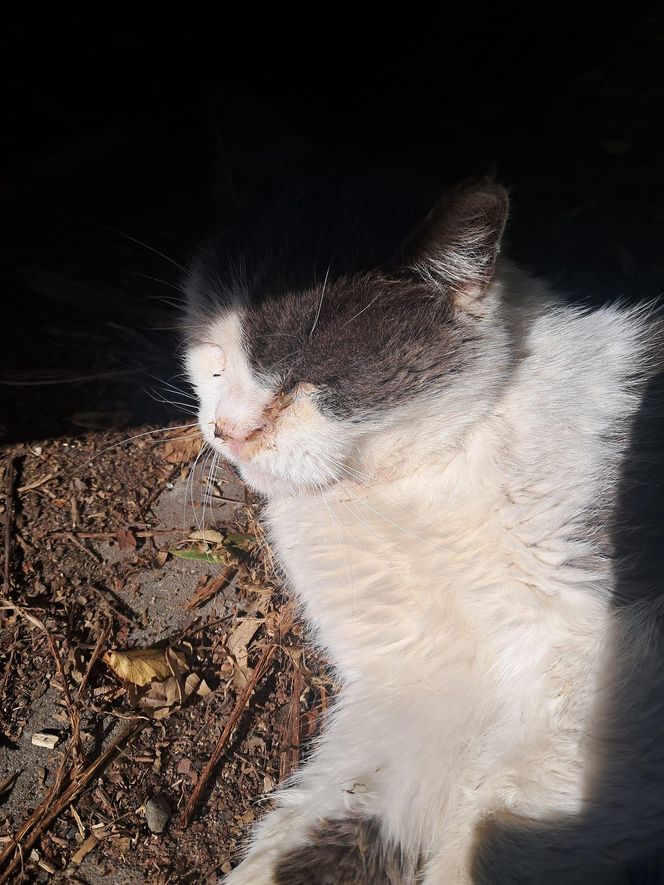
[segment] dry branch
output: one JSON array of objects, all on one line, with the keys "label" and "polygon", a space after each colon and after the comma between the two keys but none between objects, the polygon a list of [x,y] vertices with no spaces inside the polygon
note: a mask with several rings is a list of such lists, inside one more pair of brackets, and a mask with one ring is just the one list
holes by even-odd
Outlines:
[{"label": "dry branch", "polygon": [[265,647],[257,664],[246,686],[238,698],[214,749],[193,790],[186,804],[181,819],[182,826],[187,827],[191,822],[201,797],[213,772],[222,756],[228,742],[244,711],[246,706],[258,683],[268,670],[279,645],[279,640],[289,631],[293,621],[292,611],[289,606],[283,611],[275,641]]},{"label": "dry branch", "polygon": [[0,856],[0,867],[7,865],[0,878],[0,885],[11,881],[14,872],[21,861],[21,857],[27,853],[42,834],[69,804],[76,798],[95,775],[106,766],[125,743],[130,743],[148,723],[141,721],[124,730],[99,757],[83,770],[71,777],[67,785],[62,789],[62,776],[58,779],[43,801],[28,819],[24,822]]}]

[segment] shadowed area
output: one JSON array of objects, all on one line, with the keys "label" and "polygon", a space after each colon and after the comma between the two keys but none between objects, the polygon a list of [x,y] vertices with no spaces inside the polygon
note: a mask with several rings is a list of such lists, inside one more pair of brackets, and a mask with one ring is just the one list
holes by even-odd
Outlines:
[{"label": "shadowed area", "polygon": [[[107,21],[102,29],[90,27],[86,38],[36,22],[4,28],[2,56],[9,61],[2,135],[0,258],[5,336],[0,361],[0,437],[8,441],[96,428],[117,427],[178,414],[177,406],[155,403],[146,390],[180,371],[173,359],[183,269],[197,244],[220,220],[239,236],[238,215],[281,194],[294,169],[320,179],[319,170],[332,171],[327,194],[344,177],[361,181],[381,165],[392,170],[382,189],[356,190],[345,230],[365,259],[394,241],[446,186],[467,178],[493,175],[511,188],[513,209],[507,244],[514,257],[584,300],[652,296],[662,290],[664,274],[661,245],[664,112],[660,20],[650,13],[625,9],[571,28],[560,11],[480,7],[431,14],[424,27],[417,17],[355,19],[352,29],[329,22],[315,40],[301,40],[266,19],[264,33],[238,18],[227,20],[225,33],[251,33],[252,53],[247,59],[198,20]],[[310,240],[323,238],[331,203],[325,192],[304,226]],[[410,207],[396,195],[410,193]],[[364,218],[371,228],[353,229]]]},{"label": "shadowed area", "polygon": [[593,763],[588,774],[586,810],[580,815],[538,824],[505,813],[488,820],[477,831],[474,880],[480,885],[583,883],[593,881],[609,885],[659,885],[664,875],[662,796],[664,792],[664,682],[661,677],[664,648],[662,577],[664,570],[664,547],[662,537],[664,522],[664,380],[661,345],[658,356],[660,368],[647,386],[629,436],[616,494],[615,513],[607,501],[608,553],[613,557],[616,586],[612,602],[614,623],[604,654],[605,660],[590,732],[589,754]]}]

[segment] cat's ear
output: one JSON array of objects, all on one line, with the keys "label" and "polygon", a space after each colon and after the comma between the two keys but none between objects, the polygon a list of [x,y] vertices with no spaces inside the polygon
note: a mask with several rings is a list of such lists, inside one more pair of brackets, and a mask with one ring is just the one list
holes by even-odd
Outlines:
[{"label": "cat's ear", "polygon": [[438,288],[456,295],[460,302],[467,305],[481,298],[492,280],[509,209],[509,198],[503,186],[488,182],[456,189],[440,201],[414,233],[406,245],[405,256],[410,267]]}]

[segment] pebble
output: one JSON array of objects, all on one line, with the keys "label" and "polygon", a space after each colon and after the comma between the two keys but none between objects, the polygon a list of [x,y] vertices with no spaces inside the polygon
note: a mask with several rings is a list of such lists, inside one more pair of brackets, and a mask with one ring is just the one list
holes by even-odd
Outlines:
[{"label": "pebble", "polygon": [[146,803],[145,810],[146,820],[148,827],[152,833],[161,834],[164,830],[173,813],[169,804],[163,797],[157,796],[149,799]]}]

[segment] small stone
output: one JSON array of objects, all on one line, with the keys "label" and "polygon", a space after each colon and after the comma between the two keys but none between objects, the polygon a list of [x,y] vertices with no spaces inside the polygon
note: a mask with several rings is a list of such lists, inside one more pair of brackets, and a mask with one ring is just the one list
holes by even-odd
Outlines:
[{"label": "small stone", "polygon": [[146,822],[151,832],[157,834],[161,834],[166,827],[172,815],[172,810],[168,802],[162,796],[155,796],[147,801],[145,807]]}]

